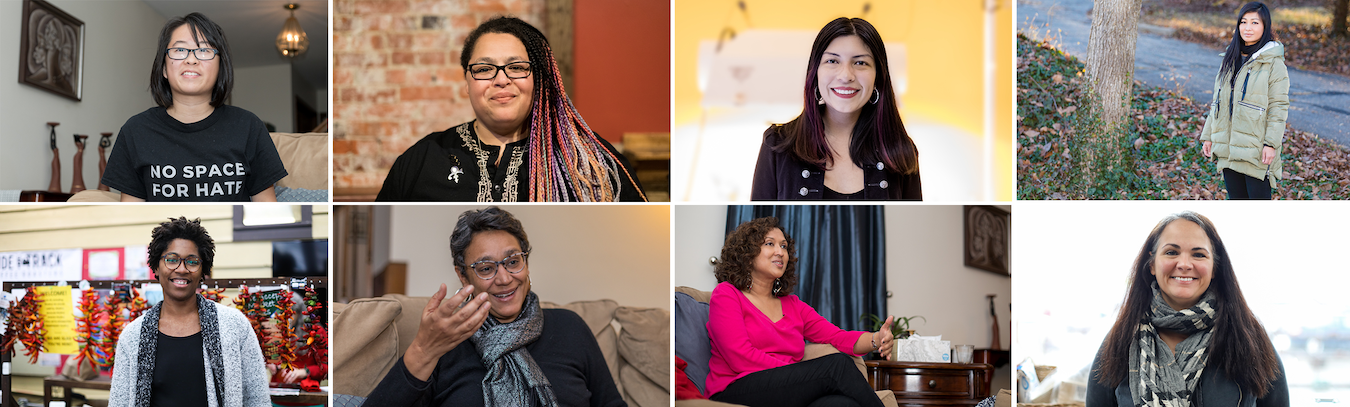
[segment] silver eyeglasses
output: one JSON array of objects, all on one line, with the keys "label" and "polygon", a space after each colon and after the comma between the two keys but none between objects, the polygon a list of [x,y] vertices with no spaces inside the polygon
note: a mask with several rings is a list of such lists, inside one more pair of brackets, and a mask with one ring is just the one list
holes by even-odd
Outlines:
[{"label": "silver eyeglasses", "polygon": [[505,268],[508,273],[517,274],[524,270],[528,252],[517,252],[499,261],[484,260],[470,264],[469,267],[480,279],[489,280],[495,278],[499,268]]},{"label": "silver eyeglasses", "polygon": [[527,61],[525,61],[511,63],[506,65],[496,65],[484,63],[469,64],[468,69],[471,76],[477,80],[492,80],[498,75],[498,71],[505,72],[507,77],[513,79],[520,79],[529,77],[531,70],[531,63]]},{"label": "silver eyeglasses", "polygon": [[198,60],[209,60],[214,59],[218,52],[216,49],[208,48],[187,49],[189,48],[174,47],[176,48],[167,48],[167,57],[174,60],[185,60],[189,54],[194,54]]}]

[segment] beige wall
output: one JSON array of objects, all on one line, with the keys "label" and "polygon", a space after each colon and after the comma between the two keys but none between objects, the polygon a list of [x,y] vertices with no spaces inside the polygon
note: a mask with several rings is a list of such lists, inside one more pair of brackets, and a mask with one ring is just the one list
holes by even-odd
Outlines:
[{"label": "beige wall", "polygon": [[[1008,349],[1010,342],[1010,319],[1011,280],[1007,277],[963,266],[962,205],[892,205],[885,208],[888,289],[893,295],[887,302],[888,313],[898,316],[922,315],[927,319],[915,321],[914,327],[920,335],[939,335],[955,344],[972,344],[979,348],[988,348],[991,338],[991,323],[986,294],[997,294],[994,306],[999,318],[1002,348]],[[676,205],[674,285],[710,290],[717,285],[707,258],[719,255],[725,233],[726,206],[712,206]],[[996,372],[994,388],[1012,388],[1007,366]]]},{"label": "beige wall", "polygon": [[[271,278],[271,243],[266,241],[234,242],[232,220],[233,210],[231,205],[103,205],[99,206],[51,205],[0,205],[0,251],[19,251],[73,248],[102,248],[149,244],[150,230],[169,217],[185,216],[189,218],[200,218],[215,242],[217,249],[213,278]],[[314,205],[313,239],[328,239],[329,211],[328,205]]]},{"label": "beige wall", "polygon": [[[612,299],[622,305],[669,309],[670,247],[670,210],[668,205],[511,205],[503,207],[521,221],[533,246],[530,261],[532,287],[542,300],[563,303],[581,300]],[[391,213],[389,258],[391,262],[403,261],[409,263],[407,289],[410,296],[430,296],[443,282],[452,290],[458,287],[458,280],[454,275],[448,240],[460,213],[485,206],[423,206],[406,205],[392,207]]]},{"label": "beige wall", "polygon": [[249,111],[265,122],[273,124],[279,132],[298,132],[294,127],[293,78],[291,64],[272,65],[242,68],[235,67],[235,83],[232,94],[231,104]]}]

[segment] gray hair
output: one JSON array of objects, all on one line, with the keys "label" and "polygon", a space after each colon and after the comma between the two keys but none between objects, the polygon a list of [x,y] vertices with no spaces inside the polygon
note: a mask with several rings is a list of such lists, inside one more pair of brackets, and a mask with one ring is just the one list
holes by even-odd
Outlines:
[{"label": "gray hair", "polygon": [[474,236],[480,232],[499,230],[509,233],[515,237],[522,251],[529,252],[531,247],[521,222],[510,213],[496,206],[491,206],[483,209],[466,211],[460,215],[450,238],[450,247],[453,257],[453,263],[457,271],[467,279],[467,265],[465,261],[465,251],[471,243]]}]

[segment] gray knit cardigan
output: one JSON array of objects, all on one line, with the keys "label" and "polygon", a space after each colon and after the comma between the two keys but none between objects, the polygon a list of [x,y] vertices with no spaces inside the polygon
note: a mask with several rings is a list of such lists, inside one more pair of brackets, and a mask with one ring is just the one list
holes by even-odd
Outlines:
[{"label": "gray knit cardigan", "polygon": [[[225,406],[217,406],[210,362],[206,364],[206,384],[208,404],[212,407],[271,407],[269,392],[269,379],[261,349],[248,319],[237,308],[215,303],[217,314],[224,367]],[[137,399],[135,395],[139,348],[144,317],[140,317],[126,325],[118,341],[108,407],[131,407]],[[210,359],[203,349],[203,359]]]}]

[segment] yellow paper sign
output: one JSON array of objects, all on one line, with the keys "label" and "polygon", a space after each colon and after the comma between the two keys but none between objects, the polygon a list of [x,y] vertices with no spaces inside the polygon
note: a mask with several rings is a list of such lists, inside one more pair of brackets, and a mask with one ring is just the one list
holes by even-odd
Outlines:
[{"label": "yellow paper sign", "polygon": [[78,350],[78,345],[75,339],[76,333],[73,311],[72,291],[70,286],[39,286],[33,288],[41,301],[39,311],[46,329],[45,342],[46,353],[63,354],[76,354]]}]

